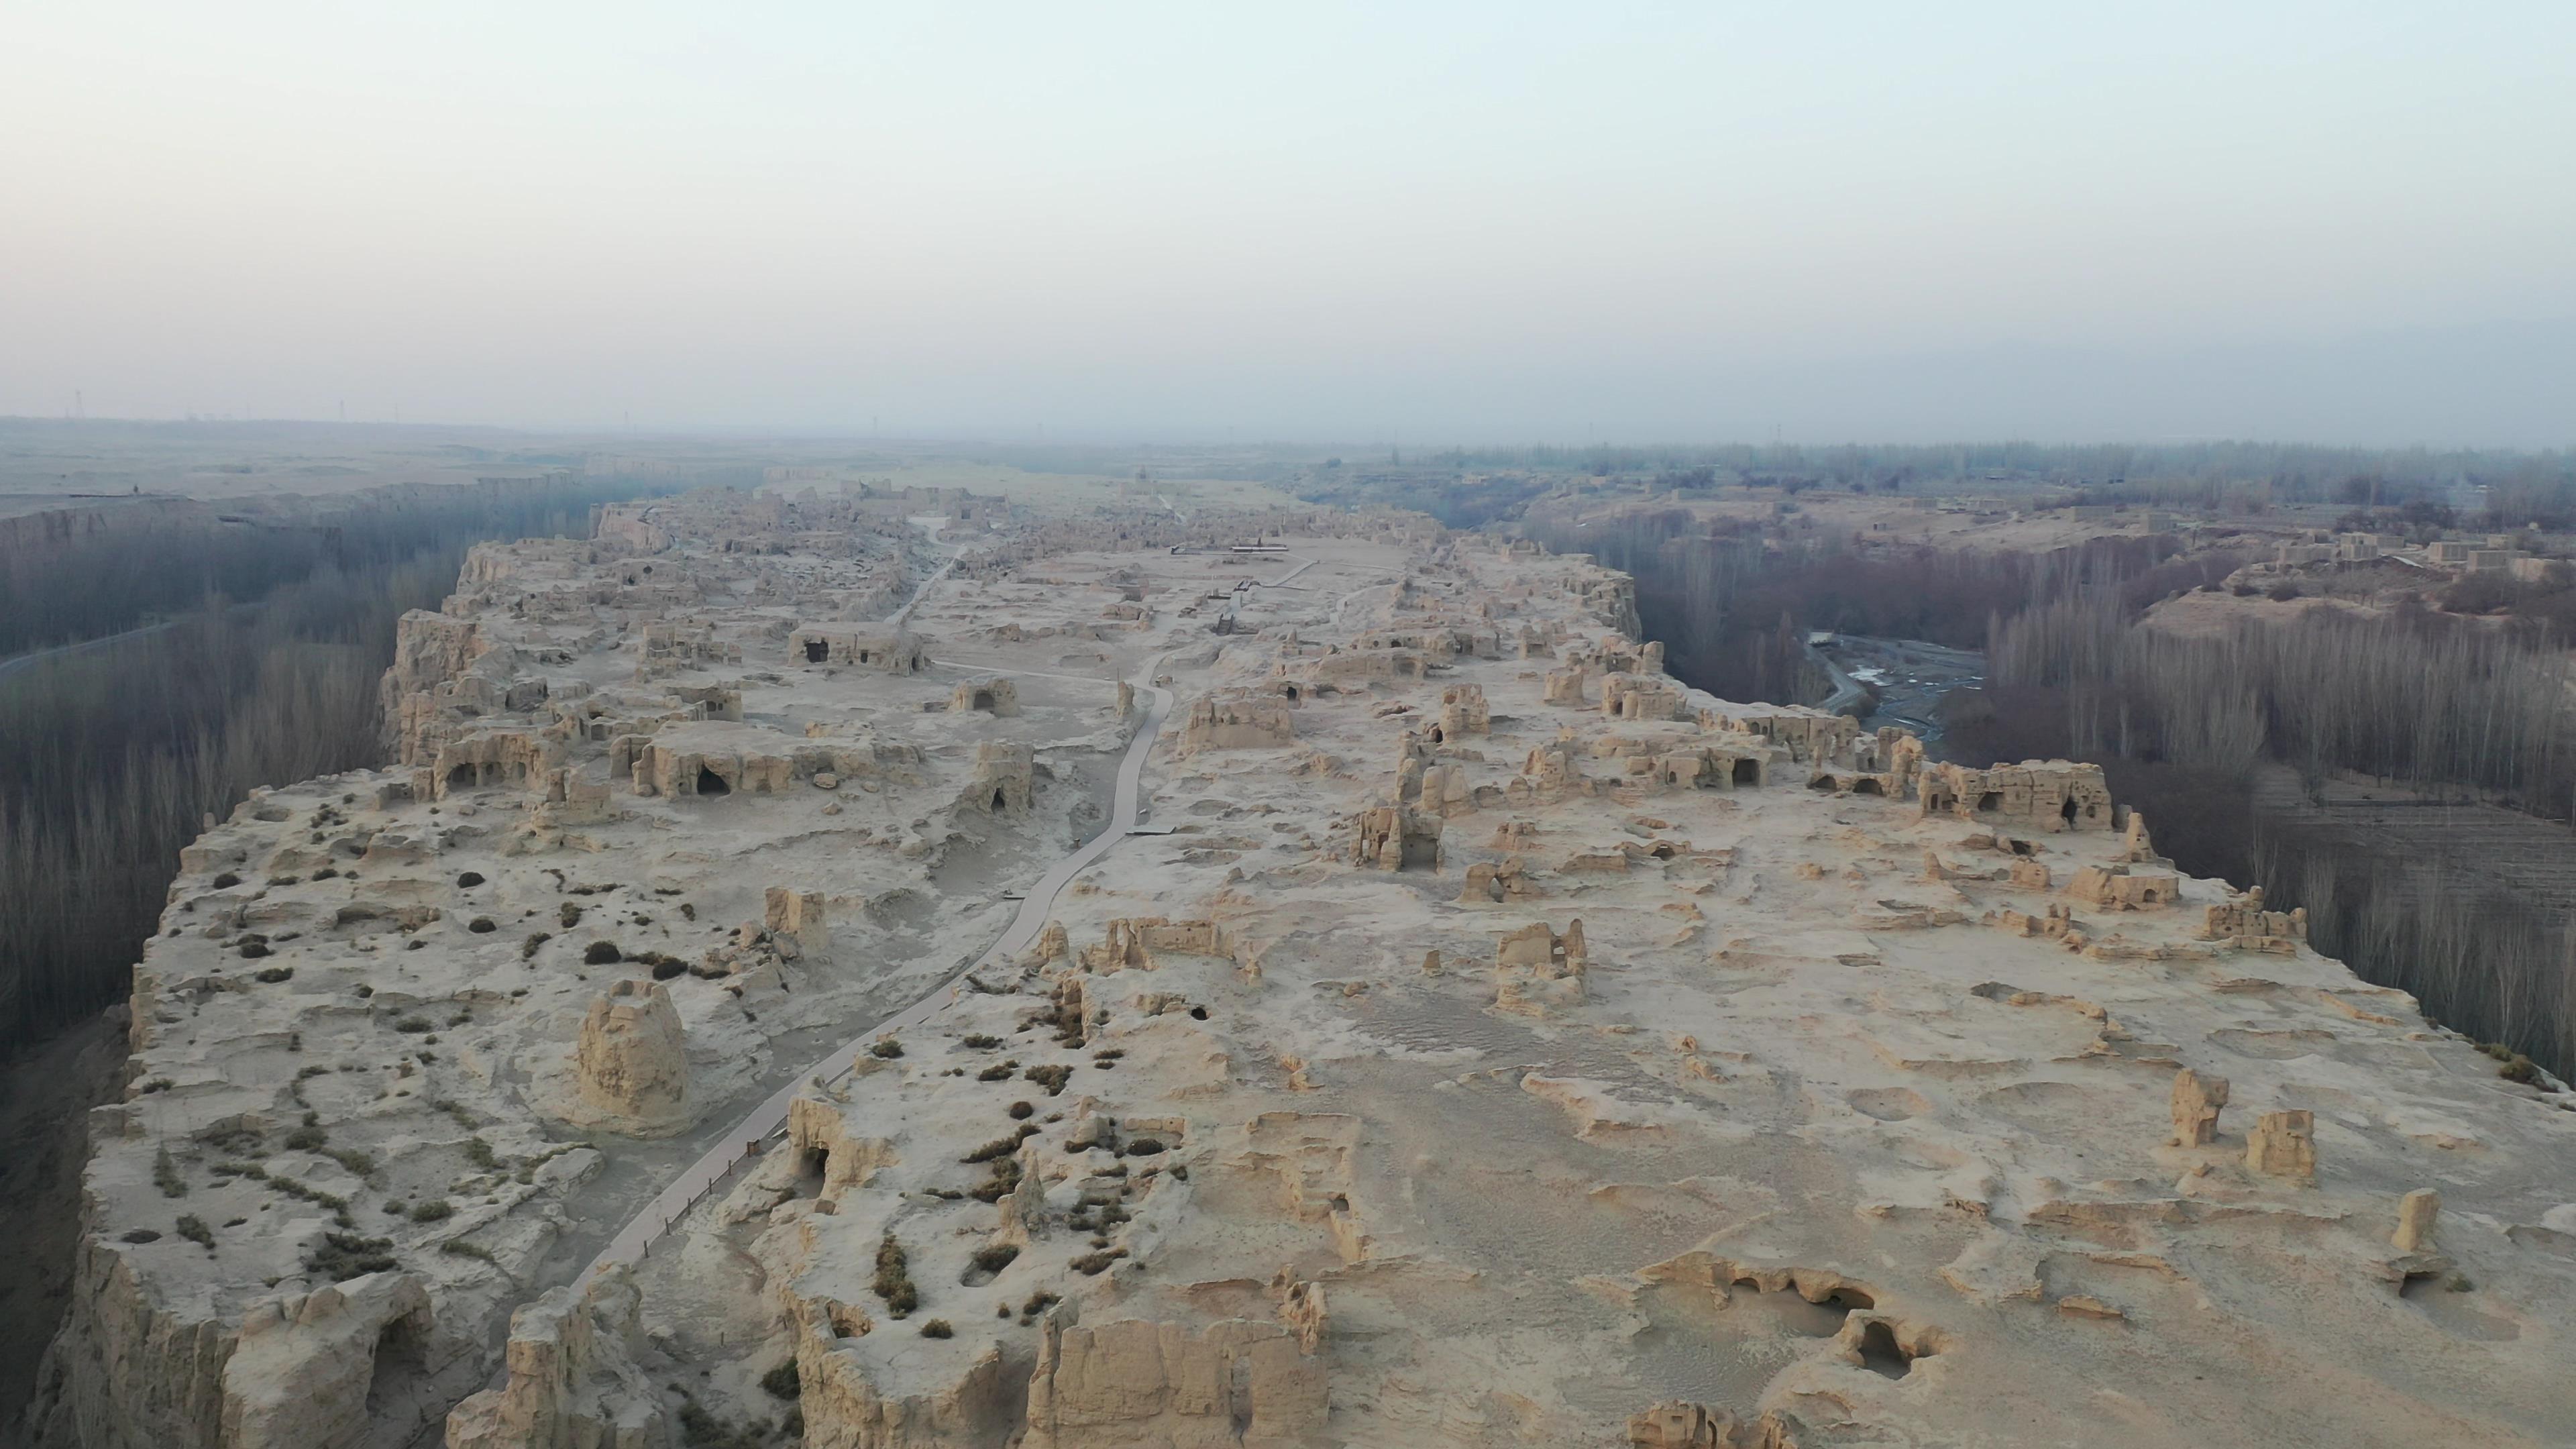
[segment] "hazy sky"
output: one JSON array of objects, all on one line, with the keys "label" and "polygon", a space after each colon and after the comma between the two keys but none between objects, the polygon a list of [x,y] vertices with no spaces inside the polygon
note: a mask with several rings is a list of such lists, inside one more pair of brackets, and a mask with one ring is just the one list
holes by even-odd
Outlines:
[{"label": "hazy sky", "polygon": [[2248,437],[2560,445],[2576,442],[2576,12],[2570,0],[2307,4],[1314,4],[312,5],[15,0],[0,27],[0,413],[164,416],[203,413],[569,424],[832,426],[926,435],[1555,440]]}]

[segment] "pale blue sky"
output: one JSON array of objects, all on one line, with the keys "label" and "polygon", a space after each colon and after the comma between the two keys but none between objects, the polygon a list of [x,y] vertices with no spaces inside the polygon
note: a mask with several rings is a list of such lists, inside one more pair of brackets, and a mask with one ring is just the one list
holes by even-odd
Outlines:
[{"label": "pale blue sky", "polygon": [[157,5],[19,0],[0,38],[0,412],[168,415],[191,412],[517,423],[840,426],[929,434],[1528,439],[2244,436],[2540,445],[2576,442],[2576,4],[2263,4],[1417,5]]}]

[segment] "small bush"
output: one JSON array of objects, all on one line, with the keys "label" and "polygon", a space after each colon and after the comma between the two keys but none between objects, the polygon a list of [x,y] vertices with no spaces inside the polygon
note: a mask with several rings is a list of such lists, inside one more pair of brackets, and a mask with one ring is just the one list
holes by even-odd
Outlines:
[{"label": "small bush", "polygon": [[453,1216],[453,1207],[445,1200],[426,1200],[414,1204],[409,1210],[409,1216],[414,1222],[425,1223],[445,1220]]},{"label": "small bush", "polygon": [[264,938],[252,937],[241,942],[237,948],[240,955],[247,959],[258,959],[271,955],[271,949]]},{"label": "small bush", "polygon": [[1159,1154],[1167,1150],[1165,1144],[1157,1139],[1149,1137],[1139,1137],[1130,1141],[1125,1147],[1125,1155],[1133,1157],[1149,1156]]},{"label": "small bush", "polygon": [[417,1034],[428,1033],[434,1029],[434,1024],[427,1018],[416,1015],[399,1018],[393,1025],[398,1032],[409,1034]]},{"label": "small bush", "polygon": [[1019,1100],[1011,1103],[1008,1109],[1008,1115],[1015,1120],[1028,1118],[1034,1114],[1035,1109],[1032,1103],[1024,1100]]},{"label": "small bush", "polygon": [[440,1251],[444,1254],[469,1258],[497,1265],[495,1258],[489,1249],[460,1238],[447,1240],[441,1244]]},{"label": "small bush", "polygon": [[326,1149],[321,1153],[356,1176],[363,1178],[370,1176],[375,1171],[376,1163],[372,1155],[362,1150],[350,1149]]},{"label": "small bush", "polygon": [[497,930],[497,924],[489,917],[475,917],[468,923],[468,931],[479,934],[488,934]]},{"label": "small bush", "polygon": [[216,1244],[212,1231],[204,1221],[193,1214],[179,1216],[174,1229],[182,1237],[199,1244],[211,1255],[216,1251]]},{"label": "small bush", "polygon": [[241,885],[241,879],[237,874],[227,871],[217,875],[212,879],[211,884],[215,889],[228,889]]},{"label": "small bush", "polygon": [[1013,1135],[988,1141],[959,1160],[966,1164],[977,1164],[992,1161],[1015,1152],[1021,1142],[1040,1131],[1035,1125],[1024,1123]]},{"label": "small bush", "polygon": [[988,1245],[977,1250],[972,1258],[975,1268],[988,1273],[997,1273],[1014,1261],[1021,1251],[1017,1246],[1005,1243]]},{"label": "small bush", "polygon": [[1013,1068],[1006,1064],[998,1064],[984,1069],[977,1074],[978,1080],[987,1082],[1007,1080],[1013,1076]]},{"label": "small bush", "polygon": [[659,981],[666,981],[674,979],[686,973],[687,969],[686,963],[675,957],[664,956],[652,965],[652,979]]},{"label": "small bush", "polygon": [[871,1288],[887,1306],[890,1316],[899,1319],[908,1315],[919,1303],[919,1292],[908,1272],[908,1255],[889,1229],[883,1236],[876,1257],[876,1269]]},{"label": "small bush", "polygon": [[499,1165],[498,1158],[487,1141],[477,1136],[469,1139],[465,1150],[469,1160],[477,1167],[486,1171],[496,1170]]},{"label": "small bush", "polygon": [[1126,1249],[1111,1249],[1106,1251],[1095,1252],[1072,1259],[1068,1265],[1078,1272],[1092,1277],[1104,1271],[1117,1261],[1128,1256]]},{"label": "small bush", "polygon": [[1050,1096],[1061,1094],[1069,1080],[1073,1070],[1070,1065],[1058,1064],[1029,1067],[1022,1075],[1028,1080],[1046,1087]]},{"label": "small bush", "polygon": [[612,942],[601,940],[592,942],[584,951],[583,962],[589,965],[603,965],[616,964],[624,958],[620,948]]},{"label": "small bush", "polygon": [[289,1132],[283,1143],[288,1150],[303,1151],[319,1151],[328,1141],[327,1131],[319,1126],[301,1126]]},{"label": "small bush", "polygon": [[583,916],[583,907],[578,903],[567,901],[559,905],[558,918],[562,927],[568,929],[578,926]]},{"label": "small bush", "polygon": [[165,1145],[157,1151],[154,1168],[154,1182],[166,1198],[184,1197],[188,1191],[187,1185],[180,1173],[174,1160]]},{"label": "small bush", "polygon": [[970,1191],[968,1195],[981,1202],[995,1203],[1019,1186],[1023,1173],[1019,1160],[1016,1156],[1006,1156],[992,1160],[990,1178]]},{"label": "small bush", "polygon": [[871,1045],[869,1049],[870,1054],[880,1059],[895,1059],[904,1056],[904,1049],[900,1042],[890,1037],[880,1039]]},{"label": "small bush", "polygon": [[294,968],[281,966],[264,968],[253,973],[254,980],[263,984],[276,984],[291,979],[294,974]]},{"label": "small bush", "polygon": [[159,1240],[162,1234],[154,1230],[138,1228],[129,1231],[121,1236],[121,1241],[128,1244],[141,1245]]},{"label": "small bush", "polygon": [[461,872],[457,878],[456,883],[459,888],[470,888],[484,884],[485,878],[480,873],[471,871]]},{"label": "small bush", "polygon": [[523,960],[532,960],[542,946],[553,937],[547,932],[536,932],[522,942],[520,950]]},{"label": "small bush", "polygon": [[390,1239],[369,1238],[346,1232],[326,1233],[324,1244],[306,1256],[305,1267],[333,1283],[375,1272],[390,1271],[399,1265],[391,1250]]},{"label": "small bush", "polygon": [[924,1323],[920,1331],[922,1337],[936,1339],[948,1339],[953,1337],[954,1331],[951,1325],[944,1319],[932,1319]]},{"label": "small bush", "polygon": [[773,1397],[783,1400],[796,1400],[801,1394],[801,1380],[795,1360],[791,1358],[765,1372],[759,1381],[762,1388]]},{"label": "small bush", "polygon": [[1001,1039],[995,1035],[977,1033],[965,1036],[961,1040],[961,1045],[971,1049],[989,1049],[998,1048],[1001,1044]]}]

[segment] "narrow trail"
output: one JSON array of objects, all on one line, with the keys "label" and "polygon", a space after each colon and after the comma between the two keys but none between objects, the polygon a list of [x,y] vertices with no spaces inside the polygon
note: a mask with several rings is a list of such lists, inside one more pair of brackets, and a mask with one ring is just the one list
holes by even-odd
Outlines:
[{"label": "narrow trail", "polygon": [[975,970],[1017,956],[1035,942],[1065,885],[1119,842],[1137,821],[1143,800],[1141,773],[1173,704],[1172,692],[1152,683],[1164,656],[1156,656],[1133,682],[1152,699],[1120,764],[1109,820],[1102,830],[1049,870],[1029,891],[1013,923],[991,947],[907,1007],[866,1027],[759,1104],[634,1216],[575,1281],[586,1282],[611,1265],[637,1263],[672,1224],[784,1130],[790,1102],[812,1082],[828,1086],[849,1076],[868,1047],[880,1036],[927,1023],[954,1002],[958,985]]}]

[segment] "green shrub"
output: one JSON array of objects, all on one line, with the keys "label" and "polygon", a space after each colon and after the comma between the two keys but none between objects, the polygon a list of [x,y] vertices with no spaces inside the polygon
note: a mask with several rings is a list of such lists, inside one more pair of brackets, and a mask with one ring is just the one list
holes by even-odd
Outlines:
[{"label": "green shrub", "polygon": [[179,1216],[174,1228],[180,1236],[200,1245],[211,1255],[216,1251],[216,1244],[212,1231],[202,1219],[192,1214]]},{"label": "green shrub", "polygon": [[154,1168],[154,1182],[166,1198],[177,1198],[187,1195],[188,1187],[168,1149],[164,1146],[157,1150]]},{"label": "green shrub", "polygon": [[796,1362],[792,1358],[775,1366],[761,1376],[760,1385],[769,1395],[782,1400],[794,1400],[801,1395],[801,1380]]},{"label": "green shrub", "polygon": [[924,1323],[919,1331],[922,1337],[936,1339],[948,1339],[953,1337],[954,1331],[951,1325],[944,1319],[932,1319]]},{"label": "green shrub", "polygon": [[890,1229],[883,1234],[876,1258],[876,1269],[871,1288],[887,1306],[890,1316],[899,1319],[907,1316],[919,1303],[919,1292],[908,1272],[908,1256]]},{"label": "green shrub", "polygon": [[452,1205],[445,1200],[426,1200],[413,1204],[408,1213],[414,1222],[427,1223],[445,1220],[453,1215]]},{"label": "green shrub", "polygon": [[260,969],[254,973],[254,980],[263,984],[276,984],[291,979],[294,974],[294,967],[279,966]]},{"label": "green shrub", "polygon": [[369,1238],[346,1232],[326,1232],[324,1243],[306,1256],[305,1267],[330,1282],[337,1282],[375,1272],[390,1271],[398,1267],[398,1260],[392,1255],[390,1239]]},{"label": "green shrub", "polygon": [[583,962],[589,965],[601,965],[616,964],[624,958],[620,948],[612,942],[601,940],[592,942],[584,951]]},{"label": "green shrub", "polygon": [[871,1055],[881,1059],[890,1060],[904,1056],[904,1049],[898,1040],[887,1036],[876,1041],[868,1049]]}]

